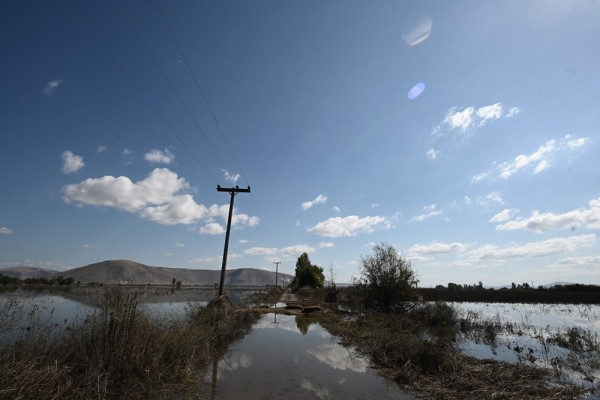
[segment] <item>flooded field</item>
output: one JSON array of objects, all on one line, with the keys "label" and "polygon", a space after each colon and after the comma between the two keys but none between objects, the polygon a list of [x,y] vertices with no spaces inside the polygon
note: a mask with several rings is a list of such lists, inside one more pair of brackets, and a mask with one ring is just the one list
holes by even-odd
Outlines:
[{"label": "flooded field", "polygon": [[[340,345],[338,340],[312,319],[303,315],[290,316],[267,313],[253,324],[250,333],[232,345],[206,368],[196,370],[203,377],[202,384],[194,390],[200,398],[222,399],[252,397],[269,399],[332,398],[358,398],[402,399],[413,398],[400,390],[394,382],[382,377],[370,367],[368,360]],[[457,310],[460,335],[456,348],[463,354],[484,360],[489,359],[550,369],[556,382],[570,382],[582,387],[594,389],[596,394],[588,395],[587,399],[598,399],[600,383],[600,305],[477,303],[449,303]],[[51,336],[63,333],[80,324],[84,324],[87,316],[94,312],[106,290],[102,288],[75,288],[69,291],[38,292],[22,291],[0,294],[0,343],[6,343],[22,335],[30,335],[30,327],[41,326]],[[172,291],[168,288],[126,288],[126,293],[139,299],[139,310],[160,323],[172,321],[183,321],[190,307],[204,306],[217,295],[215,290],[189,289]],[[256,290],[230,291],[230,297],[238,306],[251,305],[255,300]],[[286,303],[279,302],[272,307],[283,307]],[[5,326],[12,326],[12,331],[6,331]]]},{"label": "flooded field", "polygon": [[329,399],[339,398],[348,399],[411,399],[414,398],[400,391],[395,383],[380,377],[369,365],[368,361],[342,346],[325,330],[318,323],[312,323],[304,316],[293,316],[270,314],[265,314],[259,322],[254,325],[252,333],[232,346],[229,353],[207,371],[204,385],[201,389],[201,398],[222,399],[247,398],[274,399],[304,399],[308,398]]},{"label": "flooded field", "polygon": [[554,370],[555,380],[571,382],[589,388],[600,388],[600,305],[555,304],[467,303],[452,303],[460,313],[464,324],[469,328],[474,326],[479,329],[464,329],[463,338],[459,345],[460,350],[465,354],[481,359],[494,359],[512,363],[524,363]]}]

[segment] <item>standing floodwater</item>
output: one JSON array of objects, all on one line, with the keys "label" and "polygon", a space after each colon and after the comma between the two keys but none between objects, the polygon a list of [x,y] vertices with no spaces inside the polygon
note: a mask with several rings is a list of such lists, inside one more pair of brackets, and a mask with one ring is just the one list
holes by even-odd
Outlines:
[{"label": "standing floodwater", "polygon": [[267,314],[254,327],[252,333],[231,347],[229,353],[215,365],[207,369],[205,381],[201,389],[202,398],[213,399],[253,398],[262,399],[304,399],[308,398],[331,399],[411,399],[414,398],[400,391],[395,383],[381,377],[368,366],[368,362],[337,343],[335,339],[319,325],[304,315],[294,316]]}]

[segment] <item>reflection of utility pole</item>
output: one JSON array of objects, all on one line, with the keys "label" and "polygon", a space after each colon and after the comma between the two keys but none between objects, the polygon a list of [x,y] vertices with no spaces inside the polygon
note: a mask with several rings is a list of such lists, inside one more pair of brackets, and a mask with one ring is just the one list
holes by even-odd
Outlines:
[{"label": "reflection of utility pole", "polygon": [[220,185],[217,185],[217,191],[222,192],[226,192],[230,193],[231,197],[229,211],[227,228],[224,249],[221,274],[220,281],[219,292],[219,296],[223,296],[223,292],[224,284],[227,259],[229,239],[231,226],[232,215],[234,203],[234,198],[237,193],[243,192],[250,193],[250,186],[247,187],[247,189],[241,189],[237,186],[234,188],[221,188]]},{"label": "reflection of utility pole", "polygon": [[278,265],[282,263],[279,261],[277,261],[272,263],[276,264],[276,283],[275,287],[277,288],[278,284]]}]

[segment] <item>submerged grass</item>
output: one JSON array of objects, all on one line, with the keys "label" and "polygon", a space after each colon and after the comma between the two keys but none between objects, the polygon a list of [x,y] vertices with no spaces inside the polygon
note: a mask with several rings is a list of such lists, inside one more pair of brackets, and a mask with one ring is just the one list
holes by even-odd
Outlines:
[{"label": "submerged grass", "polygon": [[[344,345],[353,347],[360,353],[369,357],[374,367],[379,369],[381,373],[395,380],[403,389],[419,398],[441,399],[575,399],[590,391],[572,384],[552,382],[554,370],[531,366],[526,363],[512,364],[494,360],[480,360],[461,354],[456,345],[465,331],[475,331],[487,342],[494,342],[499,328],[499,321],[478,321],[473,314],[470,318],[464,318],[451,306],[443,302],[430,303],[414,302],[405,313],[360,313],[346,307],[344,311],[336,304],[323,313],[310,315],[333,335],[339,337]],[[588,349],[586,337],[571,332],[571,336],[564,337],[574,346],[581,346]]]},{"label": "submerged grass", "polygon": [[0,337],[0,398],[5,399],[121,399],[166,398],[185,391],[189,384],[198,381],[200,371],[214,358],[225,352],[228,344],[246,334],[258,317],[246,309],[190,306],[186,317],[171,320],[151,318],[138,303],[134,295],[127,296],[117,289],[107,292],[101,301],[98,310],[79,323],[59,329],[46,323],[24,327],[15,318],[13,311],[18,308],[15,304],[3,305],[0,317],[4,329],[6,321],[11,321],[15,330],[21,329],[24,334],[18,337],[7,335]]}]

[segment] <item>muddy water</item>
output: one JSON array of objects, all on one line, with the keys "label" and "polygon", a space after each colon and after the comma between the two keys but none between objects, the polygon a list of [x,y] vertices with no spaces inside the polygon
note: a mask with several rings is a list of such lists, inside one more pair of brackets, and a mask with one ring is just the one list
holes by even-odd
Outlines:
[{"label": "muddy water", "polygon": [[266,399],[413,399],[414,398],[400,391],[394,383],[381,377],[369,367],[368,362],[337,343],[322,327],[304,316],[292,316],[267,314],[255,325],[251,334],[230,347],[229,353],[206,371],[205,381],[201,388],[201,398],[210,399],[232,399],[243,398]]}]

